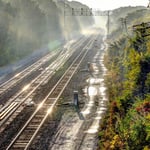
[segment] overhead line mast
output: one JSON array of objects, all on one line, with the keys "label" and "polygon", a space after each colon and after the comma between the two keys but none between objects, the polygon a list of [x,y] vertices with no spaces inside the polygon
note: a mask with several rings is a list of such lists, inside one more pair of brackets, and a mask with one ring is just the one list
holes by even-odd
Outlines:
[{"label": "overhead line mast", "polygon": [[67,16],[86,16],[84,17],[89,16],[106,16],[107,18],[107,37],[109,37],[110,29],[110,13],[109,9],[108,11],[102,11],[98,9],[88,8],[71,8],[70,10],[66,10],[64,9],[65,12],[63,13]]},{"label": "overhead line mast", "polygon": [[150,8],[150,0],[149,1],[147,8]]}]

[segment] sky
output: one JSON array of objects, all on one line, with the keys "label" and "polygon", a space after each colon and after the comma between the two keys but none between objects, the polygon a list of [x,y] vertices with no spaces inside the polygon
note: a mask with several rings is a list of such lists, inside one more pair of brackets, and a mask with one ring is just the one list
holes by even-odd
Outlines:
[{"label": "sky", "polygon": [[[91,8],[96,8],[102,10],[111,10],[119,7],[126,6],[143,6],[147,7],[147,6],[149,2],[149,0],[75,0],[73,1],[78,1],[89,6]],[[71,1],[73,0],[68,0]]]}]

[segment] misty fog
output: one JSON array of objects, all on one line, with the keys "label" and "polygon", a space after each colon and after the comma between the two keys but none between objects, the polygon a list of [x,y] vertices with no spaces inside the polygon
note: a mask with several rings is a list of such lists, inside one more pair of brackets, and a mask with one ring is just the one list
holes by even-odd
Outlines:
[{"label": "misty fog", "polygon": [[63,1],[51,0],[0,0],[0,65],[1,67],[14,62],[23,58],[29,55],[33,52],[44,47],[48,47],[49,51],[50,50],[57,48],[60,44],[66,40],[73,38],[75,36],[80,34],[82,30],[87,28],[94,24],[94,20],[92,16],[86,17],[69,16],[65,16],[64,10],[71,10],[71,7],[77,7],[79,8],[84,7],[88,7],[79,3],[66,1],[65,4]]}]

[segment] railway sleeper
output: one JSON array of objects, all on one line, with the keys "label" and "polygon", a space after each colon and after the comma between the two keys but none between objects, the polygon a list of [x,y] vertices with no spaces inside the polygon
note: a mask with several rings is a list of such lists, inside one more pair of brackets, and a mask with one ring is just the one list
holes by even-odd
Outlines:
[{"label": "railway sleeper", "polygon": [[76,69],[77,65],[73,65],[75,66],[72,66],[70,70],[69,70],[67,74],[70,74],[71,73]]},{"label": "railway sleeper", "polygon": [[[27,143],[29,142],[33,135],[34,134],[29,134],[31,135],[26,135],[26,137],[24,138],[20,138],[15,142],[18,143],[16,142],[20,143],[22,142],[23,141]],[[21,141],[21,142],[20,142],[20,141]]]},{"label": "railway sleeper", "polygon": [[45,103],[42,107],[42,113],[45,112],[46,113],[47,112],[47,108],[48,110],[51,105],[52,107],[52,104]]},{"label": "railway sleeper", "polygon": [[34,86],[38,85],[41,81],[42,80],[37,80],[33,83],[33,87]]},{"label": "railway sleeper", "polygon": [[62,88],[64,84],[65,85],[66,84],[66,80],[64,80],[60,83],[59,87]]},{"label": "railway sleeper", "polygon": [[18,113],[22,112],[20,111],[16,112],[12,115],[11,119],[12,118],[13,121],[18,115]]},{"label": "railway sleeper", "polygon": [[16,113],[18,116],[18,112],[19,113],[23,110],[21,109],[17,109]]},{"label": "railway sleeper", "polygon": [[52,95],[55,94],[53,95],[57,94],[58,95],[60,91],[61,91],[63,86],[62,87],[58,87],[54,90],[56,91],[53,91]]},{"label": "railway sleeper", "polygon": [[26,139],[20,139],[14,144],[23,143],[28,143],[28,140]]},{"label": "railway sleeper", "polygon": [[57,97],[59,95],[60,91],[61,90],[56,90],[50,95],[53,97]]},{"label": "railway sleeper", "polygon": [[45,113],[42,108],[38,113],[39,114],[35,114],[37,115],[32,119],[32,121],[36,120],[40,120],[41,119],[45,116]]},{"label": "railway sleeper", "polygon": [[57,98],[51,100],[50,98],[48,101],[46,101],[44,105],[48,106],[49,107],[53,105],[53,103],[56,99]]},{"label": "railway sleeper", "polygon": [[20,135],[20,139],[22,136],[26,139],[28,139],[31,135],[32,137],[32,133],[36,130],[32,128],[33,129],[30,128],[28,128],[24,130],[22,135]]},{"label": "railway sleeper", "polygon": [[61,82],[62,83],[68,81],[68,78],[69,80],[73,72],[72,70],[70,73],[65,76]]},{"label": "railway sleeper", "polygon": [[40,120],[36,120],[32,121],[32,124],[38,124],[36,125],[41,124],[39,123],[43,120],[41,118]]},{"label": "railway sleeper", "polygon": [[29,124],[39,124],[42,120],[44,118],[39,119],[41,120],[37,119],[32,121],[33,122]]},{"label": "railway sleeper", "polygon": [[34,120],[42,118],[45,116],[45,112],[44,114],[42,109],[40,110],[39,111],[37,115],[36,113],[36,116],[32,119],[36,119]]},{"label": "railway sleeper", "polygon": [[57,87],[54,92],[58,92],[62,90],[62,87]]},{"label": "railway sleeper", "polygon": [[[15,145],[13,145],[13,149],[14,147],[16,150],[23,150],[21,149],[26,147],[25,146],[29,143],[15,143]],[[18,149],[18,148],[19,148],[20,149]]]},{"label": "railway sleeper", "polygon": [[53,104],[49,102],[48,101],[45,105],[46,108],[48,109],[53,106]]},{"label": "railway sleeper", "polygon": [[72,75],[70,74],[66,76],[61,82],[62,83],[66,83],[70,77]]},{"label": "railway sleeper", "polygon": [[[22,134],[17,141],[23,140],[24,141],[29,141],[31,138],[33,134],[33,130],[31,134],[31,131],[27,131],[29,132],[25,132],[25,134]],[[34,129],[34,131],[35,131],[35,130]]]},{"label": "railway sleeper", "polygon": [[59,93],[60,92],[54,92],[56,93],[52,93],[51,96],[53,97],[57,97]]},{"label": "railway sleeper", "polygon": [[38,125],[29,125],[30,130],[34,130],[38,128]]}]

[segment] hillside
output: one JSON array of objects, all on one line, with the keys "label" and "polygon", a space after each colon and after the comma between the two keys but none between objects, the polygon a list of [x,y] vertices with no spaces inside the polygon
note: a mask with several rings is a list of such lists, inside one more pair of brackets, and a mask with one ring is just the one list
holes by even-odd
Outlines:
[{"label": "hillside", "polygon": [[[134,7],[132,11],[126,13],[121,11],[132,9],[131,7],[129,8],[115,10],[112,14],[112,22],[114,29],[110,34],[108,42],[108,46],[107,53],[105,56],[105,63],[108,69],[108,72],[106,78],[107,91],[108,95],[110,101],[108,111],[103,121],[99,134],[99,150],[104,149],[115,150],[119,149],[132,150],[150,150],[150,30],[149,23],[142,23],[145,22],[149,22],[150,19],[149,10],[143,8],[138,10]],[[120,26],[118,22],[116,27],[116,23],[122,16],[126,16],[126,27],[124,22],[122,28]],[[120,14],[117,18],[117,11]]]},{"label": "hillside", "polygon": [[[115,39],[118,38],[124,34],[127,35],[127,34],[132,35],[132,25],[136,24],[140,24],[142,22],[148,22],[146,21],[150,20],[150,14],[149,10],[144,7],[140,6],[136,6],[138,7],[123,7],[116,9],[110,13],[110,30],[111,34],[110,35],[111,39]],[[126,21],[126,25],[125,27],[125,23]]]}]

